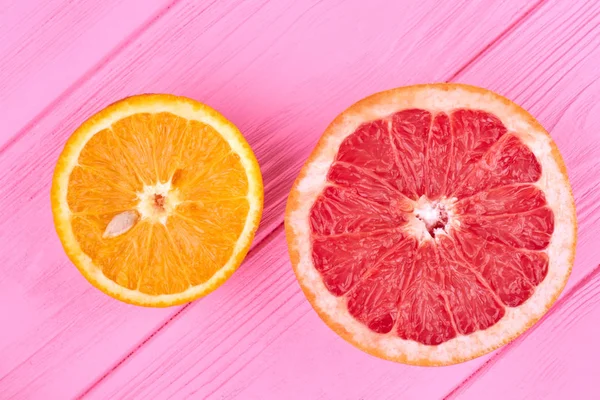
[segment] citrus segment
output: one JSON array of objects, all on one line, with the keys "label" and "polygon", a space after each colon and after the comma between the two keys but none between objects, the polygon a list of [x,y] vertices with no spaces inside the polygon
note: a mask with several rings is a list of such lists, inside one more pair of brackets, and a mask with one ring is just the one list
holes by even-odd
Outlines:
[{"label": "citrus segment", "polygon": [[302,287],[320,316],[345,339],[376,356],[414,364],[433,365],[455,363],[481,355],[516,337],[545,313],[565,285],[573,260],[576,225],[572,195],[560,156],[548,135],[530,115],[510,101],[488,91],[464,85],[440,84],[402,88],[377,94],[354,105],[333,121],[304,167],[291,192],[286,213],[286,230],[294,269]]},{"label": "citrus segment", "polygon": [[321,196],[314,205],[314,211],[311,215],[311,226],[314,233],[320,235],[326,235],[357,232],[367,232],[380,229],[393,228],[403,224],[408,220],[403,210],[402,198],[393,204],[383,204],[361,197],[349,188],[342,188],[330,186],[326,188]]},{"label": "citrus segment", "polygon": [[449,171],[447,184],[448,188],[453,188],[454,186],[459,184],[470,171],[483,157],[507,130],[500,120],[492,114],[480,110],[464,109],[460,109],[451,113],[450,117],[451,123],[451,130],[453,134],[453,140],[451,152],[451,162]]},{"label": "citrus segment", "polygon": [[83,274],[97,287],[118,299],[140,305],[165,306],[189,301],[213,290],[237,268],[248,249],[259,221],[262,208],[262,182],[258,165],[248,145],[235,127],[215,111],[190,99],[166,95],[142,95],[125,99],[110,106],[85,122],[70,138],[57,164],[52,191],[53,210],[58,233],[68,254]]},{"label": "citrus segment", "polygon": [[[423,190],[426,184],[425,180],[426,175],[422,173],[425,167],[426,150],[428,145],[428,137],[430,129],[432,117],[431,113],[425,110],[416,109],[403,111],[393,114],[388,120],[388,133],[391,137],[391,150],[394,155],[393,164],[397,168],[392,168],[386,167],[390,170],[395,170],[400,172],[400,178],[402,183],[399,186],[402,193],[412,199],[416,199]],[[419,157],[412,157],[416,153]]]},{"label": "citrus segment", "polygon": [[454,251],[460,251],[460,254],[489,285],[504,305],[514,307],[521,305],[533,294],[535,287],[543,281],[547,274],[548,258],[545,253],[512,248],[508,246],[486,242],[481,242],[478,237],[468,232],[463,231],[453,237],[456,244]]},{"label": "citrus segment", "polygon": [[538,181],[541,176],[541,167],[531,150],[520,140],[515,135],[507,134],[500,140],[482,157],[467,170],[453,192],[454,197],[462,198],[474,194],[482,190],[515,183],[532,183]]},{"label": "citrus segment", "polygon": [[316,270],[322,274],[324,283],[330,292],[336,295],[342,295],[348,292],[362,277],[367,271],[372,270],[377,266],[380,258],[394,248],[398,233],[393,231],[382,231],[363,234],[320,237],[315,237],[313,243],[313,260]]},{"label": "citrus segment", "polygon": [[530,211],[512,214],[503,214],[495,216],[480,216],[466,215],[461,218],[462,229],[475,233],[480,239],[486,242],[498,243],[502,243],[514,248],[523,248],[533,250],[544,250],[550,242],[554,227],[554,216],[552,211],[547,207],[541,207]]},{"label": "citrus segment", "polygon": [[450,119],[446,113],[438,113],[434,118],[429,132],[425,167],[423,172],[428,181],[424,189],[424,194],[431,199],[438,198],[441,194],[446,192],[447,181],[450,165],[452,144],[454,140],[451,133]]},{"label": "citrus segment", "polygon": [[547,203],[544,194],[538,187],[531,185],[512,184],[489,189],[485,189],[469,197],[464,198],[458,201],[455,206],[456,211],[461,214],[488,215],[511,214],[529,211],[541,207]]},{"label": "citrus segment", "polygon": [[363,322],[372,330],[379,333],[387,333],[392,329],[397,319],[397,305],[401,291],[411,283],[415,255],[413,250],[415,241],[408,237],[404,239],[400,234],[389,235],[385,242],[391,245],[389,251],[384,245],[385,251],[376,258],[371,266],[356,284],[355,288],[348,295],[348,310],[354,317]]}]

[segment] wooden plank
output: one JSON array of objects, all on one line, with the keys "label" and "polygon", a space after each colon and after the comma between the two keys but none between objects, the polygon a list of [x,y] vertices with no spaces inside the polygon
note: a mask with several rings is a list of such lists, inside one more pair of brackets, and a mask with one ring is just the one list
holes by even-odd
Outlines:
[{"label": "wooden plank", "polygon": [[94,72],[100,65],[116,53],[159,15],[173,0],[132,0],[82,1],[53,0],[49,1],[2,1],[0,15],[2,38],[0,42],[0,115],[4,127],[0,132],[0,148],[38,114],[51,111],[47,107],[58,97],[75,86],[79,80]]},{"label": "wooden plank", "polygon": [[572,295],[564,298],[560,305],[529,334],[510,345],[511,350],[496,362],[483,368],[471,379],[454,392],[449,398],[462,400],[490,398],[507,399],[569,399],[594,400],[600,397],[600,391],[597,381],[600,370],[600,365],[597,361],[600,356],[600,349],[595,343],[600,333],[600,265],[594,271],[572,288]]},{"label": "wooden plank", "polygon": [[[486,361],[486,357],[461,365],[440,369],[419,369],[385,363],[353,350],[327,329],[311,311],[305,317],[301,302],[296,305],[297,294],[289,293],[291,297],[280,295],[269,297],[267,311],[252,308],[239,333],[235,313],[227,314],[222,321],[210,323],[211,331],[195,330],[194,321],[201,321],[213,308],[198,302],[186,310],[186,317],[176,319],[158,334],[131,359],[113,372],[90,393],[92,398],[129,396],[158,397],[213,396],[219,398],[260,398],[265,393],[288,398],[335,398],[379,398],[439,398],[452,390],[462,376],[466,378]],[[594,123],[597,87],[594,83],[598,75],[593,66],[597,61],[594,31],[598,25],[596,4],[589,2],[579,9],[567,1],[554,2],[540,8],[523,24],[458,75],[458,80],[490,87],[527,106],[552,133],[565,157],[574,188],[581,220],[577,263],[570,288],[590,270],[589,260],[598,258],[592,240],[598,236],[594,222],[599,202],[594,188],[598,181],[592,174],[598,170],[598,159],[594,158],[600,143]],[[274,269],[266,287],[288,293],[286,275],[279,275]],[[285,247],[283,236],[274,240],[265,256],[279,258]],[[218,291],[213,300],[233,308],[236,298],[220,299],[230,295]],[[241,277],[228,285],[233,294],[243,289],[245,282]],[[288,264],[278,264],[275,268],[289,268]],[[230,341],[224,335],[234,335]],[[279,315],[274,309],[283,309]]]},{"label": "wooden plank", "polygon": [[[293,178],[320,133],[335,114],[355,100],[376,90],[414,82],[443,80],[503,32],[503,28],[523,15],[531,4],[499,1],[447,3],[434,0],[393,4],[380,0],[366,10],[362,2],[296,2],[222,1],[210,3],[180,2],[71,92],[34,123],[0,155],[1,178],[0,241],[9,252],[0,253],[3,268],[0,277],[0,292],[12,306],[0,310],[0,319],[14,321],[9,332],[2,332],[0,339],[0,390],[10,397],[72,397],[89,386],[139,346],[167,321],[179,310],[147,310],[120,304],[93,290],[67,261],[53,232],[47,195],[53,166],[64,140],[85,117],[116,99],[133,93],[157,91],[181,94],[204,100],[224,112],[246,133],[261,162],[268,196],[259,240],[281,224],[283,205]],[[211,300],[218,292],[239,302],[236,293],[247,284],[237,273],[228,285],[195,305]],[[249,271],[273,284],[271,276],[259,276],[259,271]],[[305,301],[296,291],[294,301]],[[364,15],[357,23],[356,14]],[[121,365],[128,365],[137,355]]]}]

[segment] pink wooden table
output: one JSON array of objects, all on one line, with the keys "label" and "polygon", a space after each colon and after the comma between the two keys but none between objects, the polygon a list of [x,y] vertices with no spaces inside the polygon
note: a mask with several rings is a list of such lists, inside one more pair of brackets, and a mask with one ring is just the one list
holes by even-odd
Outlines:
[{"label": "pink wooden table", "polygon": [[[600,399],[600,393],[600,31],[600,3],[596,0],[351,0],[0,0],[0,313],[0,399],[165,399],[169,398],[260,399]],[[284,204],[293,179],[324,128],[341,110],[365,95],[391,87],[431,81],[455,81],[484,86],[508,96],[529,109],[553,135],[566,161],[576,198],[580,231],[575,268],[564,294],[548,315],[522,338],[488,356],[449,368],[417,368],[382,361],[352,348],[319,321],[301,292],[288,261],[282,225]],[[220,290],[192,304],[168,309],[147,309],[121,304],[91,287],[66,258],[54,232],[49,201],[50,180],[55,161],[67,137],[87,116],[121,97],[142,92],[168,92],[192,97],[218,108],[241,128],[256,152],[263,169],[266,193],[264,218],[250,254],[238,272]]]}]

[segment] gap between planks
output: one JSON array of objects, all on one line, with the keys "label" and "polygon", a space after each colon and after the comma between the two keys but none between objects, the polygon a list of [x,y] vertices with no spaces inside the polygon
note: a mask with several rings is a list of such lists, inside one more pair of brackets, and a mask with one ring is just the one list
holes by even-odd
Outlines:
[{"label": "gap between planks", "polygon": [[516,19],[491,41],[485,46],[453,74],[448,78],[447,82],[453,81],[458,77],[479,59],[495,47],[495,45],[511,33],[518,27],[538,11],[548,0],[538,0],[536,3],[524,12],[521,16]]}]

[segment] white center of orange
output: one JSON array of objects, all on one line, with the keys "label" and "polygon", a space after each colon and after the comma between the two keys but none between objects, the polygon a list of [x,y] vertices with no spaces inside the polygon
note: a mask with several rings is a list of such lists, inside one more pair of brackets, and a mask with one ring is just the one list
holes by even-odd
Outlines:
[{"label": "white center of orange", "polygon": [[164,183],[160,182],[154,185],[144,185],[142,192],[136,193],[139,200],[136,208],[140,215],[142,220],[147,220],[165,225],[167,221],[168,216],[170,216],[181,202],[177,189],[172,188],[171,181]]}]

